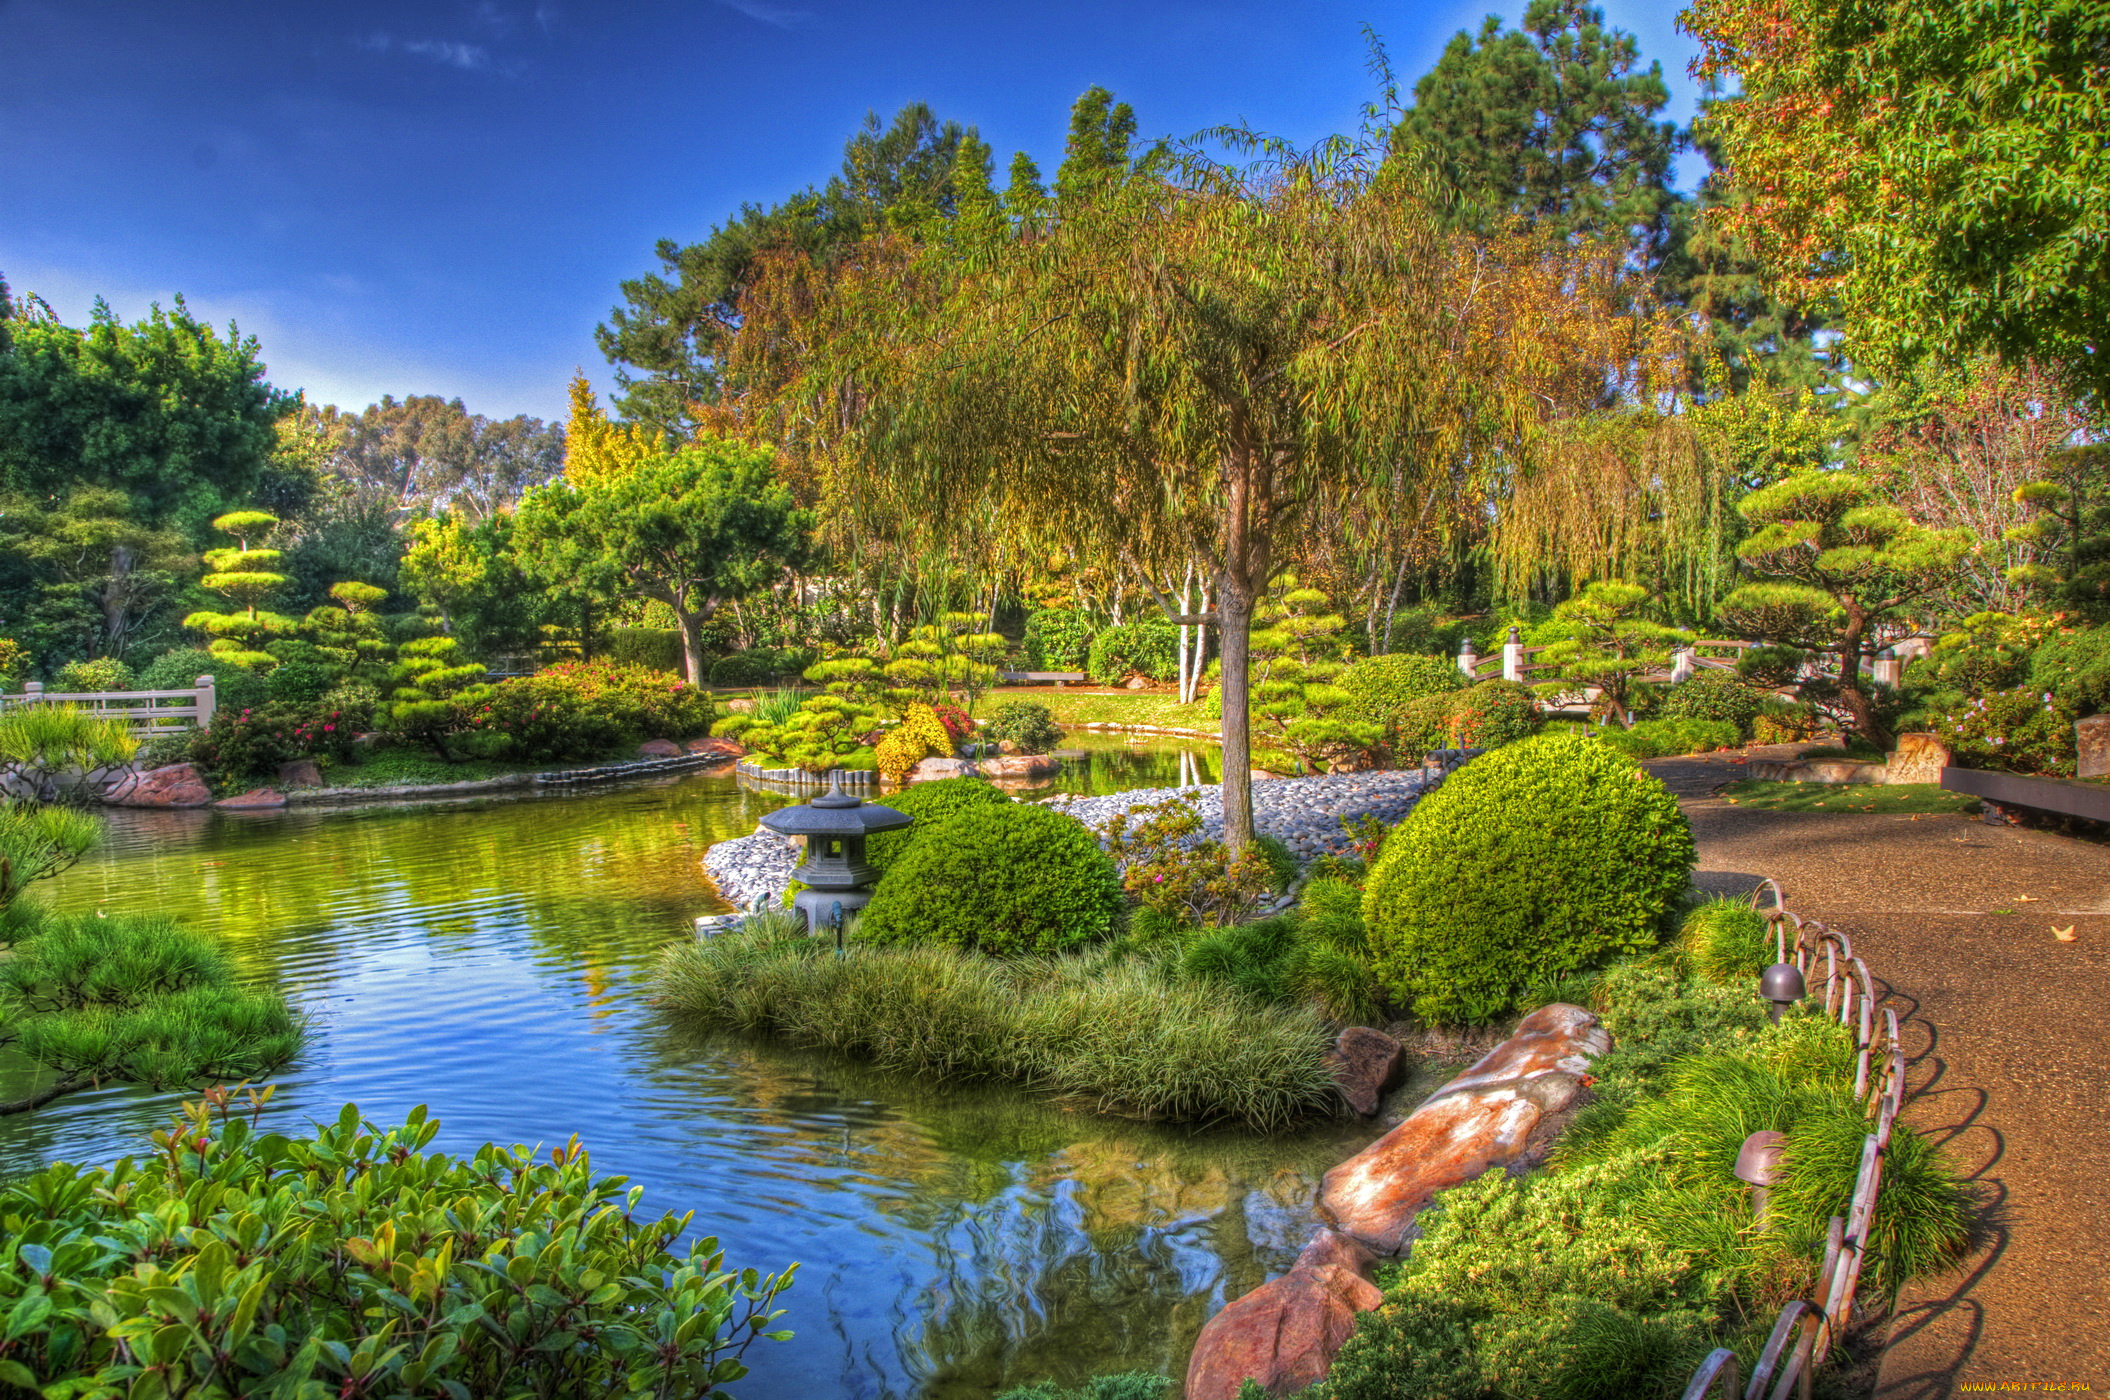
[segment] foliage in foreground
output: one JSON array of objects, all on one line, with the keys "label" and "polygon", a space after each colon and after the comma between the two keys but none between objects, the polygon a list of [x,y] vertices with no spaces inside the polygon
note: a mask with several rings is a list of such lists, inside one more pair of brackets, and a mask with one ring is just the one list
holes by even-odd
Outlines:
[{"label": "foliage in foreground", "polygon": [[1449,777],[1387,838],[1367,882],[1364,911],[1381,976],[1390,990],[1427,1022],[1485,1022],[1510,1010],[1524,989],[1588,970],[1617,956],[1652,949],[1665,919],[1683,898],[1696,857],[1690,826],[1663,784],[1592,739],[1547,735],[1482,756]]},{"label": "foliage in foreground", "polygon": [[949,1080],[998,1080],[1030,1085],[1121,1115],[1198,1122],[1228,1120],[1266,1131],[1333,1108],[1338,1098],[1324,1058],[1332,1039],[1316,1013],[1301,1007],[1258,1008],[1113,949],[1049,959],[1000,959],[947,947],[855,947],[841,959],[828,942],[756,920],[747,930],[668,950],[656,982],[662,1004],[719,1025],[773,1034],[792,1043],[856,1056],[883,1069]]},{"label": "foliage in foreground", "polygon": [[642,1190],[596,1174],[576,1139],[541,1163],[528,1148],[485,1145],[468,1160],[428,1150],[440,1126],[417,1107],[400,1128],[372,1125],[352,1105],[309,1138],[259,1132],[220,1095],[156,1134],[154,1155],[98,1169],[59,1164],[0,1191],[0,1309],[11,1319],[0,1345],[0,1383],[82,1396],[274,1395],[299,1400],[358,1394],[537,1397],[714,1394],[746,1373],[743,1354],[778,1315],[771,1306],[794,1274],[729,1273],[714,1239],[673,1252],[689,1217],[638,1215]]},{"label": "foliage in foreground", "polygon": [[0,1044],[9,1044],[57,1077],[39,1093],[0,1107],[0,1112],[27,1110],[87,1084],[123,1079],[157,1088],[255,1077],[275,1071],[297,1055],[305,1031],[281,994],[239,986],[232,960],[216,939],[158,916],[50,915],[32,911],[13,921],[14,954],[0,963]]}]

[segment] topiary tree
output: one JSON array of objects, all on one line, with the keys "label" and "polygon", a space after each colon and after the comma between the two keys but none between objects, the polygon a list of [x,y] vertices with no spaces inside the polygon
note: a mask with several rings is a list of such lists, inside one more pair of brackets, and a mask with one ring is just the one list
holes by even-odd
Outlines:
[{"label": "topiary tree", "polygon": [[1371,657],[1355,662],[1340,677],[1339,686],[1349,694],[1356,709],[1368,719],[1382,726],[1386,748],[1396,750],[1403,732],[1417,726],[1420,716],[1412,710],[1416,702],[1462,689],[1468,683],[1457,663],[1443,657],[1396,653]]},{"label": "topiary tree", "polygon": [[884,874],[930,831],[958,813],[985,807],[1010,805],[1013,799],[985,779],[969,776],[920,783],[886,799],[884,805],[916,818],[915,825],[874,835],[867,840],[867,861]]},{"label": "topiary tree", "polygon": [[1653,946],[1688,887],[1696,854],[1690,826],[1663,784],[1596,741],[1575,735],[1546,735],[1479,757],[1452,775],[1388,836],[1366,883],[1364,913],[1380,975],[1393,995],[1429,1023],[1484,1022],[1507,1012],[1527,989]]},{"label": "topiary tree", "polygon": [[1559,681],[1539,685],[1540,692],[1549,696],[1576,689],[1578,684],[1596,687],[1601,694],[1594,707],[1621,725],[1631,725],[1635,690],[1642,675],[1670,664],[1672,646],[1690,637],[1690,633],[1655,622],[1640,614],[1652,597],[1647,589],[1619,581],[1598,581],[1588,584],[1578,596],[1559,605],[1554,611],[1570,635],[1550,645],[1541,654],[1541,663],[1558,667]]},{"label": "topiary tree", "polygon": [[1253,712],[1266,736],[1296,757],[1301,766],[1325,762],[1330,768],[1367,766],[1369,753],[1383,741],[1383,726],[1356,711],[1351,694],[1336,683],[1346,669],[1345,618],[1330,611],[1330,597],[1318,589],[1293,587],[1278,601],[1270,600],[1255,617],[1261,624],[1249,639],[1255,667]]},{"label": "topiary tree", "polygon": [[1176,679],[1179,635],[1176,626],[1158,619],[1110,626],[1095,635],[1089,645],[1086,668],[1094,682],[1105,685],[1119,684],[1135,673],[1158,682]]},{"label": "topiary tree", "polygon": [[1709,668],[1695,671],[1686,681],[1666,688],[1658,708],[1658,717],[1665,720],[1696,720],[1722,722],[1734,725],[1740,738],[1749,738],[1754,721],[1765,707],[1768,696],[1764,691],[1748,683],[1733,672]]},{"label": "topiary tree", "polygon": [[294,619],[260,609],[261,601],[287,584],[289,576],[275,569],[284,556],[281,551],[249,545],[252,538],[262,540],[280,521],[263,511],[237,511],[213,519],[214,528],[235,538],[235,547],[210,550],[203,557],[209,570],[200,580],[201,587],[220,593],[239,605],[238,610],[220,613],[200,609],[184,618],[184,625],[213,637],[209,650],[223,663],[253,670],[269,670],[278,660],[262,647],[268,639],[292,631]]},{"label": "topiary tree", "polygon": [[1086,670],[1095,630],[1091,619],[1083,613],[1069,608],[1042,608],[1027,619],[1023,635],[1023,644],[1029,667],[1034,670],[1079,671]]},{"label": "topiary tree", "polygon": [[396,682],[388,712],[389,726],[405,737],[428,745],[445,762],[455,761],[448,739],[472,726],[476,708],[491,697],[493,687],[485,681],[486,669],[481,663],[466,661],[459,655],[459,643],[452,637],[424,637],[404,643],[390,677]]},{"label": "topiary tree", "polygon": [[984,804],[933,825],[900,856],[878,886],[858,925],[860,939],[883,944],[936,944],[997,954],[1052,953],[1107,936],[1114,930],[1124,903],[1118,870],[1089,830],[1072,818],[1036,804]]}]

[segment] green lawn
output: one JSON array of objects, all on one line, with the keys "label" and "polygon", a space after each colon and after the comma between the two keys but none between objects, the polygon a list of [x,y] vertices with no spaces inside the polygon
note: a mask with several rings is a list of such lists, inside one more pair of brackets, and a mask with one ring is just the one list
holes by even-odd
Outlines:
[{"label": "green lawn", "polygon": [[1068,686],[1064,687],[1003,687],[987,692],[975,709],[977,717],[985,717],[1006,700],[1029,700],[1046,706],[1058,724],[1106,723],[1186,728],[1217,733],[1221,721],[1207,714],[1205,704],[1180,705],[1175,691],[1131,691],[1101,687]]},{"label": "green lawn", "polygon": [[1976,812],[1980,807],[1977,797],[1950,792],[1929,784],[1863,785],[1744,781],[1731,783],[1720,792],[1723,799],[1733,804],[1762,810],[1785,811],[1823,811],[1853,813],[1916,814]]}]

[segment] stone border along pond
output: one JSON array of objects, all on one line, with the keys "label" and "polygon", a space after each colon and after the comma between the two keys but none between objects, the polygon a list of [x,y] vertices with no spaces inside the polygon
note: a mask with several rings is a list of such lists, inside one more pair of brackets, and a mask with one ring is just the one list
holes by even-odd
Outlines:
[{"label": "stone border along pond", "polygon": [[[1255,781],[1252,790],[1256,831],[1279,836],[1302,862],[1323,854],[1346,855],[1352,846],[1340,820],[1372,816],[1391,826],[1404,819],[1436,774],[1420,770],[1394,770]],[[716,843],[706,851],[701,864],[727,902],[742,910],[779,903],[800,855],[786,838],[762,829],[753,834]],[[1221,790],[1212,785],[1198,788],[1139,789],[1103,796],[1054,795],[1039,801],[1095,828],[1119,811],[1187,794],[1195,796],[1207,836],[1222,837]]]}]

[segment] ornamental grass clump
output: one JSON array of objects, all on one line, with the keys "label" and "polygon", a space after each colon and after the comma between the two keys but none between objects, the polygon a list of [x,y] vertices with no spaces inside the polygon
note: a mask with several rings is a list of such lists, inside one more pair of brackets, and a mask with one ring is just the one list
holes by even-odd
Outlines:
[{"label": "ornamental grass clump", "polygon": [[1752,987],[1765,967],[1774,963],[1782,950],[1767,918],[1745,900],[1725,897],[1708,900],[1689,912],[1682,923],[1678,943],[1679,956],[1694,975],[1714,984]]},{"label": "ornamental grass clump", "polygon": [[1114,932],[1124,907],[1120,875],[1091,832],[1073,818],[1037,805],[977,805],[934,824],[893,862],[860,919],[858,937],[873,943],[904,945],[935,944],[1000,954],[1056,952],[1103,938]]},{"label": "ornamental grass clump", "polygon": [[1449,777],[1387,838],[1365,887],[1364,913],[1379,974],[1394,997],[1431,1023],[1479,1023],[1501,1016],[1530,987],[1550,983],[1655,945],[1688,886],[1696,852],[1688,822],[1663,784],[1590,738],[1548,734],[1477,758]]},{"label": "ornamental grass clump", "polygon": [[1192,1122],[1232,1121],[1267,1131],[1333,1109],[1337,1096],[1324,1057],[1332,1043],[1325,1023],[1304,1006],[1257,1007],[1147,960],[1104,949],[1055,957],[998,958],[946,946],[876,947],[859,941],[840,959],[831,944],[758,920],[750,929],[668,949],[655,980],[661,1004],[717,1025],[771,1034],[798,1045],[855,1056],[883,1069],[949,1081],[1006,1081],[1042,1089],[1104,1113]]},{"label": "ornamental grass clump", "polygon": [[10,1320],[0,1347],[0,1383],[26,1393],[136,1397],[385,1395],[549,1397],[716,1394],[748,1372],[742,1357],[759,1338],[786,1341],[774,1304],[795,1275],[729,1271],[715,1239],[692,1240],[677,1253],[689,1216],[646,1217],[625,1178],[598,1174],[577,1139],[548,1153],[486,1145],[467,1159],[429,1150],[440,1125],[418,1106],[399,1128],[373,1124],[348,1104],[333,1122],[296,1137],[258,1130],[268,1091],[211,1095],[152,1136],[154,1152],[101,1168],[57,1164],[0,1190],[0,1309]]}]

